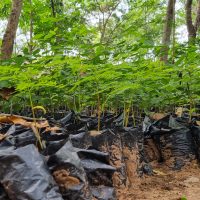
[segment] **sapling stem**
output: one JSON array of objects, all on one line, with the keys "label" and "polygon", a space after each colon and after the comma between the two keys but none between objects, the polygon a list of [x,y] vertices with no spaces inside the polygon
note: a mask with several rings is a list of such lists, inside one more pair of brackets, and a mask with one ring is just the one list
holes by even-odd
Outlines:
[{"label": "sapling stem", "polygon": [[100,98],[98,94],[98,132],[100,129],[100,114],[101,116],[100,109]]},{"label": "sapling stem", "polygon": [[116,104],[116,115],[117,117],[118,105],[118,97],[117,95]]},{"label": "sapling stem", "polygon": [[125,126],[126,112],[126,101],[125,92],[124,94],[124,111],[123,124],[123,128]]},{"label": "sapling stem", "polygon": [[[80,83],[79,86],[79,112],[81,115],[81,92]],[[80,75],[78,75],[78,81],[80,81]]]},{"label": "sapling stem", "polygon": [[11,101],[11,103],[10,114],[12,117],[13,111],[13,101]]},{"label": "sapling stem", "polygon": [[54,110],[52,98],[51,93],[49,88],[50,101],[51,105],[51,111],[53,119],[54,120],[55,119],[54,116]]},{"label": "sapling stem", "polygon": [[76,106],[75,95],[74,96],[74,111],[76,111]]},{"label": "sapling stem", "polygon": [[135,122],[135,117],[134,113],[133,100],[132,102],[132,115],[134,126],[136,125]]},{"label": "sapling stem", "polygon": [[129,105],[129,110],[128,110],[126,118],[126,122],[125,129],[127,128],[129,117],[130,111],[130,107]]},{"label": "sapling stem", "polygon": [[92,97],[92,101],[91,112],[91,117],[93,113],[93,95]]},{"label": "sapling stem", "polygon": [[192,115],[192,97],[190,97],[190,112],[189,119],[189,123],[191,123]]},{"label": "sapling stem", "polygon": [[36,135],[40,144],[41,148],[42,150],[43,148],[43,147],[40,137],[37,125],[36,124],[36,120],[34,111],[33,106],[32,98],[31,93],[29,88],[29,94],[31,107],[33,115],[35,126],[37,135]]}]

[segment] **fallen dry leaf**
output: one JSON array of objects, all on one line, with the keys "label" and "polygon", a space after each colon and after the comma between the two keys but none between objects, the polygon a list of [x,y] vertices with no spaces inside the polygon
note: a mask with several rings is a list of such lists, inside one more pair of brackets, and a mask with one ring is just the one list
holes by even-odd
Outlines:
[{"label": "fallen dry leaf", "polygon": [[10,136],[8,135],[0,135],[0,141],[5,138]]},{"label": "fallen dry leaf", "polygon": [[181,116],[183,112],[183,108],[181,107],[180,106],[177,110],[176,114],[180,116]]},{"label": "fallen dry leaf", "polygon": [[[35,122],[28,122],[25,120],[19,117],[15,116],[8,117],[6,116],[2,116],[4,117],[0,117],[0,122],[5,123],[21,124],[23,126],[27,127],[31,127],[31,124],[35,125]],[[39,128],[44,128],[49,126],[48,121],[46,121],[42,123],[38,122],[36,122],[36,126]]]},{"label": "fallen dry leaf", "polygon": [[168,175],[164,173],[159,171],[154,170],[152,171],[158,175],[163,175],[165,176]]},{"label": "fallen dry leaf", "polygon": [[102,133],[100,132],[95,130],[93,130],[91,131],[90,132],[91,135],[97,135]]},{"label": "fallen dry leaf", "polygon": [[2,100],[4,98],[8,100],[10,97],[17,93],[14,87],[9,88],[5,87],[1,89],[0,90],[0,100]]},{"label": "fallen dry leaf", "polygon": [[58,127],[54,127],[50,128],[46,128],[45,132],[46,131],[51,131],[52,130],[56,133],[57,130],[61,128]]}]

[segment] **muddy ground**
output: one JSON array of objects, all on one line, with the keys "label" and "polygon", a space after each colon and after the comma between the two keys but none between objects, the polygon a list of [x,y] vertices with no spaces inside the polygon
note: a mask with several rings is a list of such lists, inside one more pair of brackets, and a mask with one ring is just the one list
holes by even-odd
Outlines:
[{"label": "muddy ground", "polygon": [[137,178],[129,184],[126,189],[117,190],[118,199],[121,200],[147,200],[145,199],[152,200],[178,200],[182,197],[184,197],[188,200],[200,200],[200,182],[196,182],[192,183],[193,182],[186,183],[184,181],[190,178],[198,178],[200,181],[200,170],[195,162],[185,165],[181,170],[171,171],[169,169],[165,164],[156,162],[151,162],[152,166],[156,173],[155,175],[146,175],[141,179]]}]

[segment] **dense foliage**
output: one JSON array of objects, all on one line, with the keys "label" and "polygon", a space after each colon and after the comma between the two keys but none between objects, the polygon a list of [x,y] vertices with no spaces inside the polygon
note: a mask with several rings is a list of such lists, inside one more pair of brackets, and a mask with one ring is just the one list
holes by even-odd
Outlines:
[{"label": "dense foliage", "polygon": [[[194,45],[176,41],[174,48],[172,42],[166,45],[170,48],[167,64],[159,61],[162,46],[161,43],[167,4],[164,0],[150,0],[122,1],[116,0],[76,1],[70,0],[64,1],[58,0],[54,1],[32,0],[31,5],[29,1],[24,1],[20,19],[19,28],[20,33],[24,35],[28,42],[18,42],[16,55],[14,52],[12,58],[1,62],[0,88],[15,86],[18,93],[9,99],[1,101],[1,112],[10,112],[11,101],[14,110],[19,110],[30,103],[30,93],[34,105],[42,105],[47,109],[73,109],[79,112],[83,109],[99,107],[103,110],[110,109],[117,111],[122,106],[125,110],[129,107],[142,108],[147,114],[150,107],[156,107],[160,113],[167,109],[173,110],[175,106],[185,105],[193,112],[200,95],[200,82],[198,78],[200,73],[199,63],[200,59],[198,42]],[[185,23],[184,16],[184,2],[178,2],[176,13],[176,23],[171,26],[177,30]],[[8,19],[11,5],[10,0],[0,1],[0,11],[2,20]],[[29,38],[31,13],[33,22],[33,42],[31,43]],[[171,64],[173,50],[175,62]],[[32,51],[28,51],[31,44]],[[16,57],[19,53],[23,57]],[[178,30],[175,37],[178,38]]]}]

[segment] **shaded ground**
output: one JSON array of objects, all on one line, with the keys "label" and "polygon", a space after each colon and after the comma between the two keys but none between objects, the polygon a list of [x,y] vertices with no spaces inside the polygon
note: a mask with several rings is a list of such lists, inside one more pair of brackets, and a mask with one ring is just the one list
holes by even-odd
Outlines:
[{"label": "shaded ground", "polygon": [[[192,177],[200,179],[200,170],[197,164],[193,163],[190,163],[181,169],[182,170],[170,171],[166,165],[158,163],[152,163],[153,170],[159,171],[158,174],[156,175],[145,175],[143,179],[135,179],[134,184],[127,188],[122,190],[117,190],[119,200],[147,200],[145,199],[152,200],[178,200],[182,197],[186,197],[189,200],[200,200],[200,182],[192,183],[185,183],[184,181]],[[161,175],[159,172],[162,172]]]}]

